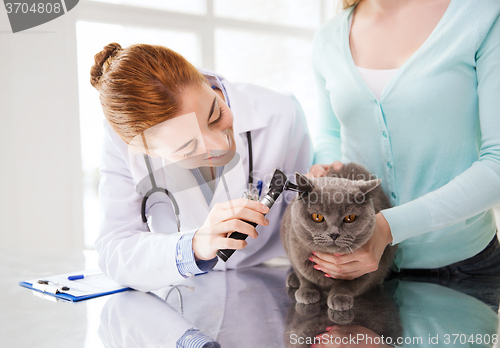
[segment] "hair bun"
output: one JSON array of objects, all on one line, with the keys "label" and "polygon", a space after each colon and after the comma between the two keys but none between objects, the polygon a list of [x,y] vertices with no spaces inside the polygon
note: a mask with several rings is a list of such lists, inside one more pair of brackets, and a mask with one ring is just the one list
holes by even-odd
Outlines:
[{"label": "hair bun", "polygon": [[106,63],[110,57],[114,57],[118,52],[122,50],[121,44],[116,43],[110,43],[103,48],[103,50],[98,53],[93,57],[95,62],[91,69],[90,74],[91,76],[90,81],[93,87],[97,88],[100,82],[100,80],[107,67],[110,63],[106,64]]}]

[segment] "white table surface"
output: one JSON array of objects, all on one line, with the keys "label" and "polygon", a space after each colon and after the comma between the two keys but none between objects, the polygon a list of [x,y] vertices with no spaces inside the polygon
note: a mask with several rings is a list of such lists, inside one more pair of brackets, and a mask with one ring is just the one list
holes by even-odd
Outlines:
[{"label": "white table surface", "polygon": [[[91,251],[60,252],[15,250],[0,250],[0,285],[3,293],[0,299],[0,347],[98,348],[103,347],[166,347],[178,338],[169,335],[180,335],[184,332],[175,332],[175,328],[191,324],[209,336],[218,340],[225,347],[234,348],[257,347],[262,348],[303,346],[286,343],[289,334],[301,330],[291,324],[292,320],[313,321],[314,316],[307,316],[301,319],[304,313],[295,311],[295,302],[288,296],[284,283],[288,266],[261,266],[240,271],[214,272],[188,279],[180,289],[183,299],[183,314],[180,314],[180,303],[175,291],[171,293],[166,304],[152,295],[137,292],[111,295],[78,303],[57,303],[34,296],[32,291],[19,286],[17,282],[96,267],[96,253]],[[472,297],[450,289],[431,284],[416,284],[406,283],[399,287],[404,294],[398,294],[398,303],[403,329],[410,333],[420,330],[421,335],[429,334],[438,326],[464,332],[470,329],[493,333],[498,331],[498,317],[482,302]],[[374,314],[374,307],[367,310],[366,314],[376,322],[392,315],[396,306],[381,304],[382,310]],[[458,299],[446,304],[441,303],[433,304],[438,295]],[[317,315],[319,326],[330,321],[325,311]],[[166,296],[167,289],[156,293],[159,297]],[[463,318],[468,325],[463,324],[457,317]]]}]

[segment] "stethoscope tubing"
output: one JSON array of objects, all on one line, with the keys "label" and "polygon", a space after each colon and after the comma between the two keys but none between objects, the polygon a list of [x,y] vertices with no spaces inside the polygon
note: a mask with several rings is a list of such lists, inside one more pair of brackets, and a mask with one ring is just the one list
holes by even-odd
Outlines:
[{"label": "stethoscope tubing", "polygon": [[[152,187],[144,196],[141,205],[141,216],[143,223],[147,223],[147,218],[146,214],[147,202],[148,198],[153,194],[157,192],[165,193],[171,201],[174,209],[174,213],[176,218],[178,232],[180,232],[180,210],[177,202],[173,194],[165,188],[157,187],[156,181],[154,177],[152,165],[148,154],[144,154],[144,158],[148,172]],[[253,183],[253,160],[252,143],[251,132],[247,130],[248,152],[248,158],[249,172],[248,181],[250,187]],[[225,182],[224,178],[222,178],[227,192],[227,186]]]}]

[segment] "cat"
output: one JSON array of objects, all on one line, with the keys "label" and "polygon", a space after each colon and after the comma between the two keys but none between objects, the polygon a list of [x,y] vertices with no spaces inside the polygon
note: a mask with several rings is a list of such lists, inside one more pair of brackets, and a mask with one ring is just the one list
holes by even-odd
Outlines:
[{"label": "cat", "polygon": [[352,252],[366,243],[373,233],[375,226],[375,214],[384,209],[390,208],[390,204],[380,185],[381,180],[373,178],[369,171],[360,164],[350,163],[344,165],[339,171],[329,170],[325,177],[310,179],[296,172],[296,181],[301,191],[308,191],[298,195],[289,205],[284,214],[281,227],[281,239],[294,271],[287,276],[286,285],[290,288],[299,288],[294,292],[297,303],[306,304],[318,303],[323,295],[327,295],[327,303],[329,308],[336,311],[349,311],[353,306],[355,297],[384,281],[398,248],[389,244],[384,251],[377,270],[352,280],[344,280],[325,277],[324,272],[314,269],[315,262],[308,260],[314,250],[331,254],[343,254]]}]

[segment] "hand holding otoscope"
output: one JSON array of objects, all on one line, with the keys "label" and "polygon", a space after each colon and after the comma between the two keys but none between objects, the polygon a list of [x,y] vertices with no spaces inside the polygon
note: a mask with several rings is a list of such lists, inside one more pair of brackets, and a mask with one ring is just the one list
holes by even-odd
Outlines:
[{"label": "hand holding otoscope", "polygon": [[[223,261],[227,261],[234,251],[245,247],[247,243],[244,240],[249,236],[253,238],[257,238],[257,233],[254,226],[261,225],[266,226],[268,222],[264,215],[268,213],[270,209],[284,190],[290,190],[299,192],[298,186],[288,181],[286,175],[281,171],[276,169],[270,182],[268,192],[259,202],[245,199],[238,199],[216,205],[211,211],[204,224],[197,232],[193,238],[192,244],[196,259],[209,260],[213,258],[215,252]],[[224,237],[227,233],[231,233],[229,238]]]},{"label": "hand holding otoscope", "polygon": [[[270,209],[271,209],[274,204],[284,190],[290,190],[300,192],[299,187],[288,180],[286,176],[281,170],[275,169],[274,173],[269,185],[269,190],[265,196],[259,201]],[[234,249],[221,249],[216,253],[222,260],[226,262],[229,258],[235,251]],[[234,232],[228,237],[231,239],[241,240],[245,240],[248,235],[243,233],[238,232]],[[253,222],[246,221],[246,223],[251,225],[255,227],[257,224]]]}]

